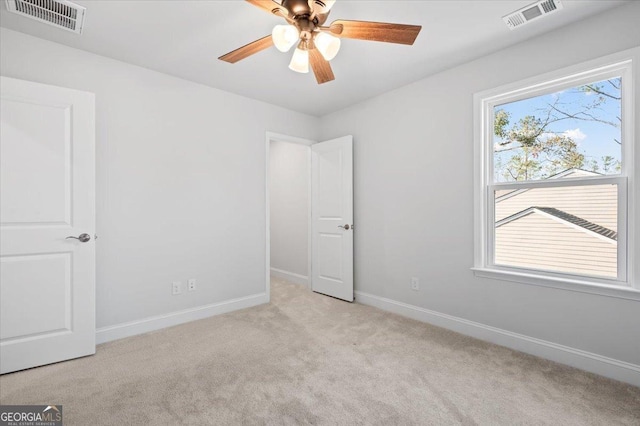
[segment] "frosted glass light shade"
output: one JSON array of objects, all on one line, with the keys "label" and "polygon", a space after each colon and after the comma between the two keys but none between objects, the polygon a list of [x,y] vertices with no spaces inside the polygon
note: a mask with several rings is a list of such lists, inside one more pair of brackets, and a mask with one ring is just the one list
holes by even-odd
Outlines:
[{"label": "frosted glass light shade", "polygon": [[290,50],[292,46],[298,42],[299,38],[299,34],[297,28],[292,25],[276,25],[272,32],[272,39],[277,49],[282,52],[286,52]]},{"label": "frosted glass light shade", "polygon": [[309,54],[308,50],[304,50],[296,48],[289,66],[290,69],[296,72],[303,73],[309,73]]},{"label": "frosted glass light shade", "polygon": [[315,35],[314,43],[317,49],[327,61],[331,60],[336,56],[339,51],[341,44],[341,40],[338,38],[325,32],[320,32]]}]

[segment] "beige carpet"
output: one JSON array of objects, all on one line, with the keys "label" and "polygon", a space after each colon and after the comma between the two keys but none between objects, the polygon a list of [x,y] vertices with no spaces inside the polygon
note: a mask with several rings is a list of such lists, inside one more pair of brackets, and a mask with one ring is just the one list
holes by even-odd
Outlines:
[{"label": "beige carpet", "polygon": [[66,425],[89,425],[322,424],[429,425],[450,424],[515,425],[519,424],[592,425],[640,425],[640,388],[626,385],[368,307],[315,294],[295,284],[274,280],[272,287],[273,303],[99,346],[95,356],[1,376],[0,395],[1,404],[63,404]]}]

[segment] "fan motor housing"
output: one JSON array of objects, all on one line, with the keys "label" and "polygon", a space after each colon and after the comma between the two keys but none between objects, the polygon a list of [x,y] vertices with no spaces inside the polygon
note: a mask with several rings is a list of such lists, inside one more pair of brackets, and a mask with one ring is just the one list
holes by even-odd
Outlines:
[{"label": "fan motor housing", "polygon": [[305,17],[295,20],[295,24],[298,29],[300,34],[300,38],[304,40],[308,40],[311,38],[311,34],[316,30],[316,26],[314,22],[310,21],[308,18]]},{"label": "fan motor housing", "polygon": [[312,11],[307,0],[282,0],[282,6],[286,8],[294,19],[299,19],[300,17],[309,16],[312,14]]}]

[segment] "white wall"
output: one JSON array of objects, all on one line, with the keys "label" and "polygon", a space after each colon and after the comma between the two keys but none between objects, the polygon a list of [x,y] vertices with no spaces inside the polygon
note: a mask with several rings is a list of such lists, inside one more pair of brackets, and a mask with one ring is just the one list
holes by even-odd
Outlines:
[{"label": "white wall", "polygon": [[270,243],[271,267],[276,269],[280,272],[292,273],[303,277],[289,277],[289,279],[308,277],[308,256],[309,196],[309,164],[310,148],[305,145],[272,140],[270,144],[270,222],[271,226]]},{"label": "white wall", "polygon": [[[265,154],[265,131],[269,131],[315,139],[318,119],[152,71],[8,30],[1,29],[1,75],[93,92],[96,96],[97,144],[97,326],[103,327],[265,292]],[[185,285],[188,278],[198,279],[198,291],[171,296],[171,281],[180,280]]]},{"label": "white wall", "polygon": [[[640,365],[640,302],[475,277],[470,269],[473,265],[473,97],[474,93],[640,45],[640,2],[616,9],[422,80],[322,118],[322,140],[348,134],[354,134],[356,251],[355,260],[356,290],[551,342]],[[411,292],[409,281],[411,276],[421,277],[421,291]],[[640,260],[635,256],[636,280],[640,279]],[[636,111],[640,111],[640,93],[636,88]],[[636,139],[640,132],[640,119],[636,118]],[[640,200],[639,184],[635,190],[636,199]],[[636,155],[640,156],[640,146],[636,140]],[[639,242],[640,233],[636,233],[634,241]]]}]

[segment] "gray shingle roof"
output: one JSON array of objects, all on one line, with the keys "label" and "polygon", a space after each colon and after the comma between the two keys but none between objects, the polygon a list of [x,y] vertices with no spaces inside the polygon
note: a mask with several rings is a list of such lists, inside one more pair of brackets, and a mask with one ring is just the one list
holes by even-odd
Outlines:
[{"label": "gray shingle roof", "polygon": [[496,223],[496,228],[519,218],[535,210],[543,212],[558,218],[562,220],[590,231],[610,239],[617,241],[617,232],[610,229],[586,220],[579,217],[555,208],[549,207],[543,207],[533,206],[505,218]]}]

